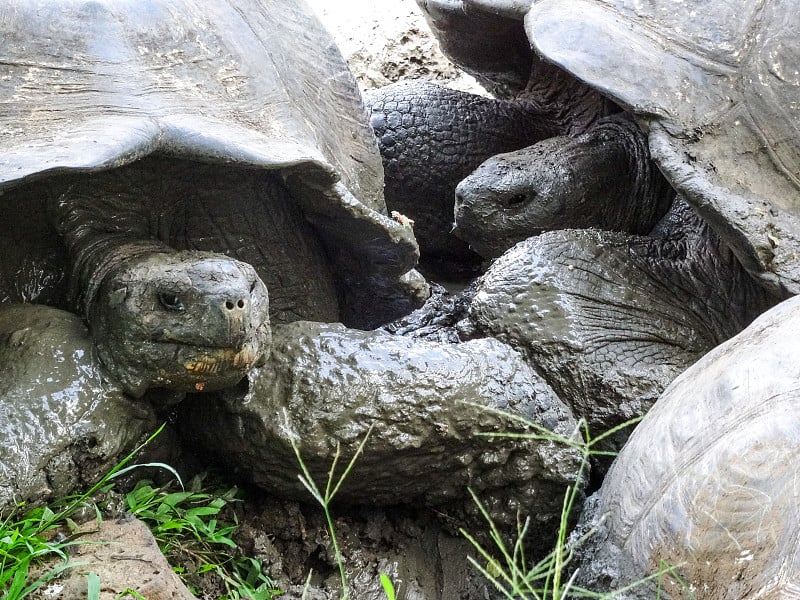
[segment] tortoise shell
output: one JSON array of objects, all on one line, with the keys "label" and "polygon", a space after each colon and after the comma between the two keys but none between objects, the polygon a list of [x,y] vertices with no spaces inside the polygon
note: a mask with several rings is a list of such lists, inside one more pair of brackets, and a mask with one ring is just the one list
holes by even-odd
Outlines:
[{"label": "tortoise shell", "polygon": [[800,49],[796,42],[800,2],[779,0],[714,2],[693,0],[677,3],[670,0],[542,0],[534,4],[526,17],[526,28],[539,53],[606,94],[637,115],[649,130],[650,150],[667,177],[730,246],[745,267],[767,284],[800,293],[800,261],[797,253],[800,240],[800,82]]}]

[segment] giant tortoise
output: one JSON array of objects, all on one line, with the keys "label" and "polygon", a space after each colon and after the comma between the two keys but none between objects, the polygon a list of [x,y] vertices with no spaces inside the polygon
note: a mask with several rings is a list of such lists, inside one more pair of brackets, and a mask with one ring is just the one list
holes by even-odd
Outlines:
[{"label": "giant tortoise", "polygon": [[[233,386],[268,355],[271,323],[310,319],[369,327],[407,311],[414,301],[416,246],[411,231],[385,216],[380,159],[356,85],[331,38],[304,4],[279,0],[114,2],[13,0],[0,6],[0,211],[0,303],[39,302],[72,311],[88,322],[92,344],[73,319],[34,307],[11,308],[2,312],[3,384],[0,394],[0,425],[7,451],[3,461],[21,499],[43,479],[33,471],[59,463],[105,465],[124,444],[107,441],[118,430],[130,441],[139,433],[108,421],[110,405],[149,415],[146,402],[138,410],[129,404],[132,397],[154,398],[151,388],[172,390],[158,399]],[[48,475],[53,491],[70,493]],[[0,505],[16,494],[4,486]]]},{"label": "giant tortoise", "polygon": [[[605,252],[569,242],[578,252],[551,240],[529,243],[528,262],[546,267],[537,271],[537,285],[522,286],[534,298],[524,302],[533,308],[529,314],[543,314],[551,305],[541,285],[545,281],[559,293],[556,310],[577,305],[566,301],[565,296],[576,300],[578,308],[568,311],[572,343],[564,344],[566,356],[589,355],[608,349],[611,335],[642,345],[642,353],[624,359],[667,366],[709,331],[720,341],[776,300],[800,290],[797,256],[800,227],[797,219],[800,190],[796,152],[800,138],[796,97],[800,80],[789,72],[795,57],[791,25],[797,3],[766,2],[761,5],[739,2],[718,7],[699,2],[687,2],[676,12],[674,3],[656,0],[646,3],[583,0],[579,4],[558,0],[519,3],[500,0],[475,0],[476,6],[493,6],[498,12],[522,16],[531,41],[542,55],[599,90],[636,116],[647,135],[651,154],[669,181],[706,224],[709,243],[680,244],[684,252],[676,255],[669,242],[645,242],[652,248],[641,280],[629,271],[617,279],[616,259],[609,260]],[[651,295],[653,331],[636,323],[639,303],[630,301],[652,283],[672,281],[670,292]],[[624,252],[628,258],[640,254],[641,243],[633,239]],[[693,329],[675,337],[665,319]],[[610,318],[596,318],[604,302],[620,327],[610,324]],[[653,350],[669,346],[678,350],[665,361]],[[715,344],[703,343],[694,349],[694,359]],[[613,370],[600,377],[618,389]],[[601,325],[602,335],[582,327],[587,322]],[[537,359],[541,359],[545,345],[533,339]],[[604,249],[618,245],[610,237],[602,235]],[[669,296],[679,291],[690,296],[676,302]],[[505,330],[512,332],[519,317],[514,314]],[[609,295],[588,293],[588,289],[606,290]],[[570,265],[583,274],[576,277]],[[508,280],[506,269],[498,276]]]},{"label": "giant tortoise", "polygon": [[800,56],[796,42],[798,2],[791,0],[712,2],[689,0],[679,4],[663,0],[645,2],[594,0],[542,0],[533,3],[525,22],[536,48],[547,58],[609,96],[636,115],[649,132],[650,149],[666,176],[734,251],[744,267],[766,284],[796,293],[800,290],[800,266],[797,250],[800,239],[800,158],[798,151],[800,120],[798,60]]},{"label": "giant tortoise", "polygon": [[4,215],[0,247],[0,298],[4,301],[48,301],[78,312],[87,319],[105,367],[136,397],[152,386],[190,390],[234,384],[268,350],[267,286],[272,320],[283,322],[307,318],[369,328],[409,310],[422,288],[412,279],[418,249],[411,231],[387,217],[382,197],[382,166],[356,85],[332,40],[305,5],[279,0],[199,3],[189,0],[150,3],[22,0],[0,6],[0,125],[5,137],[0,159],[0,206]]},{"label": "giant tortoise", "polygon": [[[609,100],[564,71],[533,54],[520,15],[506,14],[498,7],[468,0],[419,0],[419,4],[446,54],[474,75],[496,95],[490,98],[423,82],[401,82],[366,94],[384,160],[387,205],[413,217],[423,258],[454,261],[464,257],[467,244],[451,235],[455,186],[485,160],[500,153],[510,153],[554,137],[559,140],[534,152],[546,155],[563,144],[562,136],[577,137],[590,131],[606,116],[619,110]],[[559,218],[562,227],[598,226],[645,234],[668,208],[673,193],[655,168],[650,168],[647,145],[639,143],[635,127],[606,125],[594,135],[578,141],[571,158],[541,156],[539,160],[561,162],[562,168],[553,173],[562,176],[572,174],[576,179],[553,177],[538,184],[539,199],[510,189],[498,190],[491,201],[480,203],[491,207],[473,218],[463,214],[455,233],[483,256],[498,256],[504,249],[550,224],[538,218],[536,206],[552,203],[546,210]],[[645,155],[637,157],[643,199],[637,199],[620,184],[630,163],[625,150],[620,157],[620,148]],[[484,223],[506,230],[498,235],[512,241],[501,248],[481,244],[472,231]],[[590,201],[609,205],[610,210],[598,212],[587,207]],[[578,199],[556,207],[565,196]]]}]

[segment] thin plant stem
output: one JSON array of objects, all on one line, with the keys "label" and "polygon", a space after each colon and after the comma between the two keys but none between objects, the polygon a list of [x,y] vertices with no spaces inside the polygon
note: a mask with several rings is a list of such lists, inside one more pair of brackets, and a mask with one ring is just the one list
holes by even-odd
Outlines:
[{"label": "thin plant stem", "polygon": [[335,530],[332,514],[330,510],[330,504],[349,474],[358,458],[362,453],[366,443],[372,432],[373,426],[370,426],[344,470],[334,484],[336,468],[341,455],[341,445],[337,442],[336,449],[332,463],[327,473],[327,478],[324,496],[320,491],[304,461],[296,441],[296,436],[290,431],[288,414],[284,411],[285,426],[292,447],[302,472],[297,477],[322,508],[325,518],[339,572],[342,589],[342,600],[348,600],[349,595],[344,564],[344,559],[340,549]]}]

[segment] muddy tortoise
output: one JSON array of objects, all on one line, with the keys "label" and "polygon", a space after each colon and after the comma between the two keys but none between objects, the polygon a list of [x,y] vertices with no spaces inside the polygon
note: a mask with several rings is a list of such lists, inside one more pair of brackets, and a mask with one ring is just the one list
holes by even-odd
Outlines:
[{"label": "muddy tortoise", "polygon": [[[0,389],[0,429],[7,437],[0,502],[69,492],[87,472],[109,464],[173,397],[158,388],[192,393],[178,426],[195,443],[213,430],[227,438],[219,462],[236,463],[240,479],[250,478],[276,494],[298,493],[295,460],[282,461],[283,472],[263,478],[261,469],[287,449],[287,438],[246,437],[260,427],[314,432],[301,438],[301,449],[313,469],[327,469],[339,441],[350,456],[362,433],[385,418],[398,426],[372,438],[374,463],[385,470],[385,453],[413,469],[427,462],[442,465],[438,474],[405,493],[375,493],[356,485],[349,502],[459,501],[470,484],[478,490],[498,490],[496,512],[508,515],[506,483],[537,489],[518,501],[537,503],[544,536],[557,525],[563,484],[576,482],[579,458],[574,450],[550,452],[543,444],[529,454],[515,442],[473,441],[469,433],[496,420],[463,402],[506,403],[566,435],[575,427],[569,411],[516,352],[494,339],[469,345],[427,345],[353,328],[369,328],[411,309],[421,288],[412,270],[418,253],[412,230],[384,215],[380,158],[356,86],[333,43],[302,3],[273,1],[211,2],[164,0],[148,3],[61,1],[21,2],[0,13],[3,99],[0,117],[12,143],[0,154],[4,224],[0,265],[4,306],[0,313],[0,354],[5,361]],[[286,421],[275,419],[274,402],[292,403],[309,392],[333,419],[307,419],[302,405]],[[222,398],[235,398],[234,411],[246,404],[269,423],[252,418],[232,432],[235,416],[201,419]],[[242,433],[254,461],[236,461]],[[48,488],[51,475],[78,474]],[[279,343],[269,359],[272,324]],[[62,364],[53,347],[70,354]],[[353,474],[353,483],[374,479]],[[42,430],[40,420],[59,425]]]},{"label": "muddy tortoise", "polygon": [[4,214],[0,259],[0,301],[46,302],[86,317],[102,362],[128,393],[138,397],[151,387],[169,387],[184,391],[224,387],[238,381],[269,349],[269,323],[308,319],[370,328],[409,310],[425,285],[411,272],[418,252],[412,231],[387,217],[382,194],[382,165],[357,87],[333,41],[304,4],[279,0],[242,0],[235,3],[182,0],[107,2],[24,0],[0,6],[0,127],[5,133],[0,159],[0,207]]}]

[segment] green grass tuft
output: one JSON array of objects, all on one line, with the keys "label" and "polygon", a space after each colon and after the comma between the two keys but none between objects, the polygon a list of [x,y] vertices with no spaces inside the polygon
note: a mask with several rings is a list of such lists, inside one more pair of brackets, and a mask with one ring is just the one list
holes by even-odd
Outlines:
[{"label": "green grass tuft", "polygon": [[188,557],[196,566],[192,572],[176,571],[188,583],[192,576],[214,576],[221,582],[226,591],[218,600],[270,600],[280,592],[269,577],[265,575],[260,560],[238,554],[238,546],[233,537],[239,526],[235,512],[227,511],[231,516],[224,515],[224,511],[231,503],[239,501],[237,488],[209,491],[202,488],[203,477],[196,477],[189,483],[189,488],[171,492],[169,486],[155,487],[150,480],[141,480],[126,496],[126,504],[129,512],[147,524],[158,542],[161,550],[167,558]]},{"label": "green grass tuft", "polygon": [[[89,507],[94,509],[98,523],[101,519],[99,508],[90,500],[96,493],[107,491],[113,485],[112,480],[138,467],[145,466],[165,468],[177,475],[171,467],[160,463],[150,463],[146,465],[128,465],[136,454],[162,431],[163,425],[84,493],[68,497],[54,504],[55,510],[48,506],[34,508],[23,512],[25,505],[21,504],[0,522],[0,596],[6,600],[21,600],[46,584],[67,569],[80,564],[74,563],[67,567],[69,547],[82,542],[69,536],[64,538],[55,535],[58,529],[71,524],[70,517],[82,508]],[[53,557],[60,558],[62,562],[30,582],[33,567]]]},{"label": "green grass tuft", "polygon": [[480,434],[495,437],[508,437],[556,442],[580,450],[581,462],[575,484],[566,488],[554,550],[535,564],[529,564],[525,557],[525,539],[530,523],[529,517],[523,521],[519,518],[513,547],[509,548],[488,512],[475,494],[470,490],[472,497],[488,526],[493,548],[487,548],[480,544],[473,535],[462,529],[461,534],[470,542],[480,558],[469,557],[470,562],[507,600],[563,600],[567,598],[589,598],[611,600],[621,594],[654,579],[658,581],[658,592],[660,597],[662,579],[667,574],[688,590],[678,576],[674,566],[662,564],[656,573],[612,592],[600,593],[574,586],[577,570],[570,573],[568,569],[576,549],[595,533],[593,529],[577,540],[568,541],[571,519],[578,500],[580,485],[588,473],[590,459],[595,456],[612,456],[616,453],[597,449],[598,443],[621,430],[637,423],[641,418],[629,420],[592,439],[585,421],[579,422],[578,431],[582,435],[561,436],[522,417],[494,409],[485,409],[491,412],[500,413],[524,425],[533,432],[527,433],[488,433]]}]

